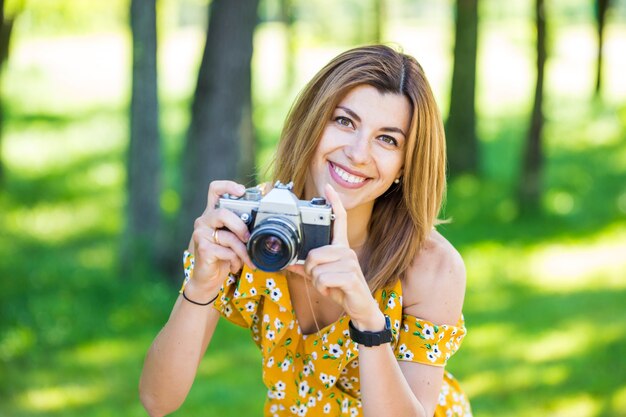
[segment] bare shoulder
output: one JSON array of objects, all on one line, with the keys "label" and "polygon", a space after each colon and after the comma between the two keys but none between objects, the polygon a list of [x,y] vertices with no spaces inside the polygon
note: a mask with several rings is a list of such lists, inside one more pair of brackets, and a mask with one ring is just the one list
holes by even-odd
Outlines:
[{"label": "bare shoulder", "polygon": [[416,256],[402,282],[404,313],[412,315],[439,324],[448,324],[455,325],[461,315],[465,292],[466,282],[466,275],[464,262],[458,251],[437,231],[433,230],[422,248]]}]

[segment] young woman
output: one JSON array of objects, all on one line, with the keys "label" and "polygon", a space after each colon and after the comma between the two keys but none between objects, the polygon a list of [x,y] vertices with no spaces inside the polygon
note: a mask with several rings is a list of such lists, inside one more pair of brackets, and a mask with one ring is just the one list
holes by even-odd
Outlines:
[{"label": "young woman", "polygon": [[230,210],[214,208],[221,194],[243,195],[244,187],[231,181],[214,181],[209,185],[207,210],[197,219],[185,262],[189,279],[170,316],[149,350],[140,383],[141,400],[151,416],[162,416],[180,407],[193,382],[199,362],[207,349],[220,315],[237,324],[248,328],[263,357],[263,380],[268,389],[265,411],[266,416],[471,416],[470,405],[454,378],[444,370],[447,359],[457,351],[465,334],[462,311],[465,288],[465,269],[459,253],[434,229],[445,189],[445,139],[440,115],[422,68],[413,58],[382,45],[354,48],[336,57],[313,78],[300,95],[287,118],[275,160],[274,179],[286,183],[293,180],[293,192],[302,200],[324,195],[335,213],[332,243],[310,251],[304,265],[293,265],[284,271],[269,273],[256,270],[245,249],[250,234],[244,222]]}]

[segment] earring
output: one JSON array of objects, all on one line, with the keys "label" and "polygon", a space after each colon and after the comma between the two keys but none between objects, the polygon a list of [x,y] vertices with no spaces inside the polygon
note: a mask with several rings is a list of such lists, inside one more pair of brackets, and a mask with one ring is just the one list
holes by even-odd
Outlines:
[{"label": "earring", "polygon": [[396,178],[394,181],[395,184],[399,184],[400,182],[400,178]]}]

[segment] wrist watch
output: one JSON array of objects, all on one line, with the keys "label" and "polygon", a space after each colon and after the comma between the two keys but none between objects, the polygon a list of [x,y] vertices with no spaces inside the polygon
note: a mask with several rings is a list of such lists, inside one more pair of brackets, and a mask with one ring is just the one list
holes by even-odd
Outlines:
[{"label": "wrist watch", "polygon": [[391,342],[392,338],[391,325],[390,318],[386,315],[384,315],[385,319],[385,326],[383,330],[377,332],[365,331],[361,331],[355,328],[351,320],[349,323],[349,332],[352,340],[357,343],[367,347],[378,346],[382,344]]}]

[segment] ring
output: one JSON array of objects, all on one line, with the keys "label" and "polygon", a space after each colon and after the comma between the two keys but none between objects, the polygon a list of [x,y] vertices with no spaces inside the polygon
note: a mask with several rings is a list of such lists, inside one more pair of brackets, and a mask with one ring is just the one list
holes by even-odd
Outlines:
[{"label": "ring", "polygon": [[220,244],[218,233],[219,230],[217,229],[215,229],[212,235],[213,240],[217,245],[221,245]]}]

